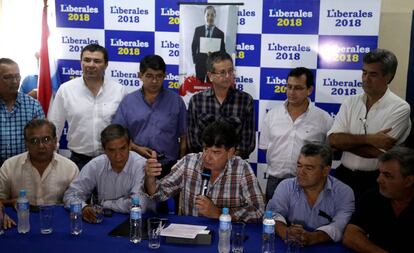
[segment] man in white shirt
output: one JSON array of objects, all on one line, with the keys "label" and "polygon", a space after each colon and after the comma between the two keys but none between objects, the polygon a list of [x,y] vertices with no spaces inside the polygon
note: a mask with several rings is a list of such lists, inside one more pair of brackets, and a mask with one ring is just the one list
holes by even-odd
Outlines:
[{"label": "man in white shirt", "polygon": [[24,137],[28,151],[12,157],[5,161],[0,170],[0,201],[6,205],[10,205],[15,206],[19,193],[20,189],[26,189],[28,198],[30,205],[35,206],[45,204],[51,204],[62,203],[63,195],[66,190],[79,171],[76,165],[70,160],[60,155],[55,152],[57,144],[56,129],[52,123],[44,119],[33,119],[24,127]]},{"label": "man in white shirt", "polygon": [[390,91],[388,85],[392,80],[395,74],[398,64],[396,56],[390,51],[383,49],[377,49],[364,55],[362,71],[362,86],[364,93],[347,98],[343,103],[328,134],[330,143],[333,148],[343,151],[341,162],[342,164],[336,169],[335,174],[336,177],[353,188],[357,201],[360,195],[370,188],[376,187],[376,179],[379,175],[378,170],[378,156],[391,148],[395,145],[401,144],[409,134],[411,126],[410,117],[410,107],[408,103]]},{"label": "man in white shirt", "polygon": [[68,131],[67,135],[68,143],[68,148],[72,151],[70,159],[76,163],[80,169],[93,158],[99,155],[103,152],[99,138],[101,132],[111,121],[114,114],[125,94],[124,88],[118,83],[110,80],[104,76],[105,71],[108,65],[108,54],[105,48],[96,44],[90,44],[82,49],[81,56],[81,66],[83,73],[81,77],[69,81],[61,85],[57,92],[48,115],[48,117],[56,126],[59,141],[66,120],[68,123]]},{"label": "man in white shirt", "polygon": [[268,176],[266,190],[266,200],[270,201],[277,186],[283,179],[290,177],[294,177],[296,173],[297,160],[299,156],[300,150],[304,144],[312,142],[325,142],[327,132],[332,125],[333,120],[328,113],[317,107],[309,99],[314,87],[314,77],[312,73],[309,69],[303,67],[299,67],[290,71],[288,75],[286,90],[287,98],[283,104],[277,106],[268,112],[263,122],[260,134],[259,148],[265,150],[268,164],[267,171]]}]

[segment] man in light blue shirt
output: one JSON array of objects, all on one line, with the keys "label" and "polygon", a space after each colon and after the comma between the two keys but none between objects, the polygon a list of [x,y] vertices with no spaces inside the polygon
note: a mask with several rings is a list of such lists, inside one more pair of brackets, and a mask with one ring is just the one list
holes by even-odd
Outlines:
[{"label": "man in light blue shirt", "polygon": [[344,229],[350,219],[354,209],[354,194],[351,188],[340,181],[329,175],[332,159],[331,150],[328,145],[311,143],[303,146],[298,159],[297,170],[297,177],[286,179],[279,184],[274,193],[273,197],[267,205],[267,210],[273,210],[276,223],[276,232],[282,239],[286,239],[286,234],[297,239],[301,245],[310,245],[330,241],[339,242],[342,238]]},{"label": "man in light blue shirt", "polygon": [[65,206],[69,206],[75,195],[80,198],[82,202],[82,211],[83,217],[87,222],[96,223],[96,215],[95,211],[91,206],[86,204],[86,200],[91,196],[92,192],[96,189],[98,197],[102,204],[104,209],[110,209],[116,212],[126,213],[129,212],[131,204],[131,196],[138,195],[140,199],[140,203],[144,211],[152,205],[147,200],[141,193],[141,186],[143,182],[145,159],[136,153],[130,150],[130,138],[128,130],[120,125],[113,124],[106,127],[101,134],[101,142],[105,153],[97,157],[87,163],[78,176],[70,185],[64,196],[64,200]]}]

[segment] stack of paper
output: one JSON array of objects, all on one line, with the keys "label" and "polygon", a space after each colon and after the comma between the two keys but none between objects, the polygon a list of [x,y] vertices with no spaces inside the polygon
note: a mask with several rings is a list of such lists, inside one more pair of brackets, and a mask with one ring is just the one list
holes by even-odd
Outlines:
[{"label": "stack of paper", "polygon": [[180,224],[172,223],[166,228],[162,229],[161,234],[161,236],[184,238],[194,239],[197,235],[198,234],[208,234],[210,230],[206,230],[207,226],[192,225],[184,224]]}]

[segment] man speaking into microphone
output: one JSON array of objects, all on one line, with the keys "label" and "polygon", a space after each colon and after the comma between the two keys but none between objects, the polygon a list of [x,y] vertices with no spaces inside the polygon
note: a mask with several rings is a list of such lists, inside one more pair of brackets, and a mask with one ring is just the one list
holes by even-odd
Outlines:
[{"label": "man speaking into microphone", "polygon": [[[173,166],[170,173],[160,180],[155,177],[161,174],[161,164],[157,161],[155,152],[147,162],[145,168],[145,181],[143,190],[149,197],[158,201],[164,201],[180,192],[180,201],[179,212],[184,215],[202,216],[218,219],[223,207],[228,207],[233,221],[260,222],[264,209],[264,199],[256,177],[248,162],[235,155],[235,148],[238,142],[234,127],[228,122],[221,120],[212,123],[205,129],[202,135],[203,151],[186,155]],[[210,169],[210,176],[207,175]]]}]

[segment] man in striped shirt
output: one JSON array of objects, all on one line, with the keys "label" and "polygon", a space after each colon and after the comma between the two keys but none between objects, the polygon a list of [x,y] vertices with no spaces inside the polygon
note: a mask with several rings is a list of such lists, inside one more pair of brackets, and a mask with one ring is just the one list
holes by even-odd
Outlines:
[{"label": "man in striped shirt", "polygon": [[[180,160],[173,167],[170,174],[159,180],[155,179],[161,172],[161,164],[157,161],[155,151],[152,155],[152,158],[148,159],[145,168],[145,180],[144,191],[152,198],[158,201],[163,201],[181,192],[179,212],[185,215],[202,216],[218,219],[223,207],[228,207],[233,220],[238,220],[246,222],[260,222],[264,208],[264,198],[256,177],[248,162],[235,155],[237,143],[237,136],[233,127],[230,123],[223,121],[216,121],[209,125],[204,131],[201,140],[203,144],[203,152],[188,154]],[[202,194],[203,183],[202,174],[205,169],[211,169],[211,174],[206,193]]]}]

